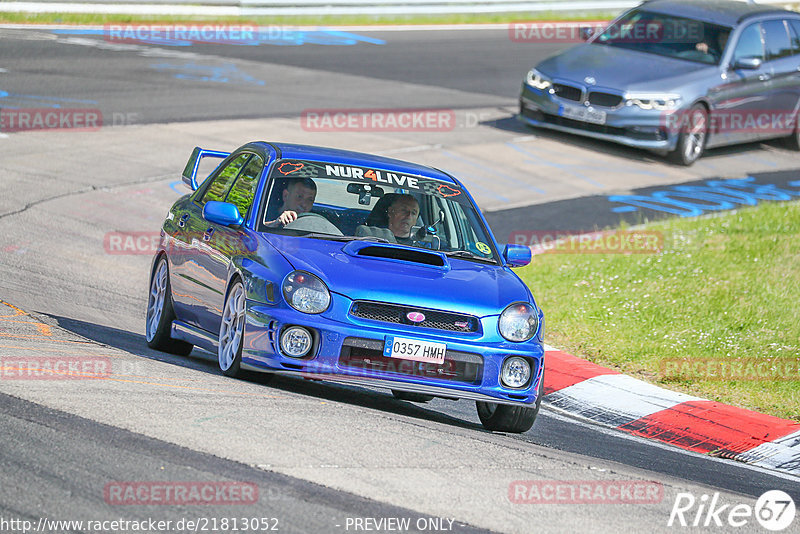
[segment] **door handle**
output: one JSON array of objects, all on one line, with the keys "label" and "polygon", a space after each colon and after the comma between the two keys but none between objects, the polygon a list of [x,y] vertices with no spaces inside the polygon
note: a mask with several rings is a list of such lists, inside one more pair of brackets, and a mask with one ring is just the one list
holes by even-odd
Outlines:
[{"label": "door handle", "polygon": [[189,213],[184,213],[179,219],[177,223],[178,226],[182,228],[185,227],[186,222],[189,218],[190,217]]},{"label": "door handle", "polygon": [[204,233],[203,238],[204,241],[209,241],[211,238],[215,230],[213,227],[209,227]]},{"label": "door handle", "polygon": [[759,81],[766,81],[771,79],[771,75],[769,74],[760,74],[758,77]]}]

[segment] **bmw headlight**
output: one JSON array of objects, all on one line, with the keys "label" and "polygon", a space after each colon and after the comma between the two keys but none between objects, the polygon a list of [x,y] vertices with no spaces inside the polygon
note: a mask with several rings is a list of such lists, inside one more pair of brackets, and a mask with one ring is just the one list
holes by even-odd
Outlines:
[{"label": "bmw headlight", "polygon": [[552,82],[535,69],[532,69],[527,73],[525,83],[537,89],[542,90],[546,90],[552,86]]},{"label": "bmw headlight", "polygon": [[316,276],[307,272],[301,271],[293,271],[284,280],[282,288],[286,302],[299,311],[306,313],[315,314],[321,313],[327,309],[330,303],[330,292],[324,283]]},{"label": "bmw headlight", "polygon": [[499,320],[499,330],[502,336],[506,339],[513,342],[523,342],[532,338],[537,332],[539,325],[538,315],[537,311],[533,305],[525,303],[517,303],[509,306],[501,313]]},{"label": "bmw headlight", "polygon": [[677,94],[627,94],[625,97],[625,106],[636,106],[644,110],[651,110],[666,111],[675,109],[681,104],[681,97]]}]

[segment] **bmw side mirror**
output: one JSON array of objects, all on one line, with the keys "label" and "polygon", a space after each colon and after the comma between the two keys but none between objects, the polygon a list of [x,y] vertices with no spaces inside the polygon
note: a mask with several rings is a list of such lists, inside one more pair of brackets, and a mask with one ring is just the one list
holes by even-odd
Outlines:
[{"label": "bmw side mirror", "polygon": [[531,249],[526,246],[514,244],[507,244],[503,252],[503,256],[507,264],[511,267],[522,267],[527,265],[531,262],[532,256]]},{"label": "bmw side mirror", "polygon": [[204,219],[212,223],[222,226],[241,226],[244,221],[237,207],[231,203],[215,201],[207,201],[204,206],[202,215]]},{"label": "bmw side mirror", "polygon": [[760,58],[751,57],[753,58],[740,58],[735,61],[733,65],[733,69],[738,70],[744,69],[745,70],[755,70],[761,67],[762,61]]}]

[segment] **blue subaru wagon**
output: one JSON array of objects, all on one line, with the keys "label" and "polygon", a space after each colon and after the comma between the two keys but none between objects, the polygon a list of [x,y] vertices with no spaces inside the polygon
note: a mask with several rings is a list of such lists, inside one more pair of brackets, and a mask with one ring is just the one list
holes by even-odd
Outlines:
[{"label": "blue subaru wagon", "polygon": [[[511,269],[530,263],[531,250],[514,244],[500,248],[469,192],[455,177],[437,169],[373,155],[304,145],[252,142],[231,153],[195,148],[182,175],[193,192],[176,201],[163,224],[159,247],[152,263],[146,317],[146,341],[151,348],[187,356],[195,345],[216,355],[222,373],[233,377],[244,371],[257,371],[390,389],[398,399],[424,403],[435,397],[475,400],[479,417],[486,429],[509,432],[525,432],[534,424],[543,392],[543,316],[528,288]],[[201,159],[208,157],[223,160],[199,186],[196,178]]]}]

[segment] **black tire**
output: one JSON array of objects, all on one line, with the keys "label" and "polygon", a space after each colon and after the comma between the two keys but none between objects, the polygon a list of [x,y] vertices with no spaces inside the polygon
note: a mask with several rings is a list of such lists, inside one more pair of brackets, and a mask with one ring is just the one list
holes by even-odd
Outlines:
[{"label": "black tire", "polygon": [[476,401],[476,406],[479,418],[486,430],[511,433],[523,433],[529,430],[533,425],[537,417],[544,391],[543,384],[543,375],[539,385],[537,399],[532,407],[509,405]]},{"label": "black tire", "polygon": [[429,402],[434,399],[434,396],[417,393],[394,390],[392,390],[392,394],[396,399],[405,401],[421,403],[425,403]]},{"label": "black tire", "polygon": [[[166,257],[162,256],[157,263],[155,268],[151,274],[146,319],[146,339],[148,347],[161,351],[182,356],[186,356],[192,352],[193,345],[184,341],[171,338],[171,328],[172,322],[176,317],[173,309],[168,267]],[[159,296],[153,291],[160,291],[163,283],[163,293]],[[159,313],[157,320],[153,314]],[[156,280],[163,275],[161,281]]]},{"label": "black tire", "polygon": [[787,138],[789,146],[792,150],[800,151],[800,114],[799,112],[795,119],[795,129],[793,133]]},{"label": "black tire", "polygon": [[[244,310],[239,307],[240,298],[243,307],[245,297],[244,286],[240,279],[236,278],[229,287],[224,302],[218,339],[218,362],[220,369],[224,375],[232,377],[241,376],[242,345],[245,319],[242,314]],[[238,330],[238,341],[236,338]]]},{"label": "black tire", "polygon": [[703,155],[708,137],[708,113],[703,105],[695,104],[684,116],[679,126],[680,130],[676,149],[668,154],[667,158],[674,163],[683,166],[691,166]]}]

